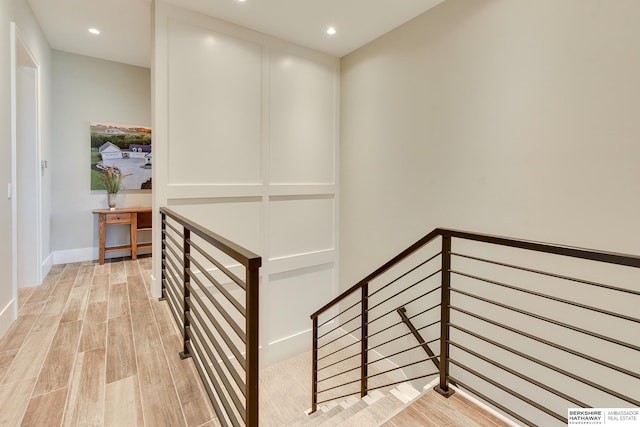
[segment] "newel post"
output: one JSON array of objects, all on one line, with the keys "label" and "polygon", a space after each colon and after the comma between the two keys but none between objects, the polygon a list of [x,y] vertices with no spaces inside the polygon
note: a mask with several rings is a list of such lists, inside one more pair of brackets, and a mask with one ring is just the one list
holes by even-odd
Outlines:
[{"label": "newel post", "polygon": [[318,316],[312,316],[312,400],[311,413],[317,412],[318,390]]},{"label": "newel post", "polygon": [[166,278],[166,272],[165,268],[166,264],[166,239],[165,241],[166,233],[166,214],[163,212],[161,212],[161,295],[158,301],[164,301],[166,298],[166,291],[165,284]]},{"label": "newel post", "polygon": [[369,295],[368,290],[368,283],[366,283],[362,286],[361,301],[361,398],[368,394],[368,318],[368,299]]},{"label": "newel post", "polygon": [[189,333],[190,323],[189,319],[190,315],[190,272],[189,274],[190,266],[190,230],[184,227],[183,238],[183,276],[184,280],[183,297],[183,350],[180,354],[181,359],[191,357],[188,346],[189,342]]},{"label": "newel post", "polygon": [[259,388],[258,384],[259,378],[259,277],[260,258],[255,262],[250,262],[246,270],[246,376],[246,426],[251,427],[258,427],[259,397]]},{"label": "newel post", "polygon": [[441,327],[440,348],[439,371],[439,384],[434,388],[437,392],[447,397],[451,396],[455,392],[448,386],[449,372],[449,346],[450,330],[449,326],[450,320],[450,292],[451,248],[451,235],[442,234],[442,268],[441,273],[442,277],[441,292]]}]

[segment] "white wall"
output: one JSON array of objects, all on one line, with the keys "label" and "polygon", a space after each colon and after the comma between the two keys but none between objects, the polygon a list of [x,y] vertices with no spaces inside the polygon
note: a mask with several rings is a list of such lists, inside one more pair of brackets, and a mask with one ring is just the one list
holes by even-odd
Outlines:
[{"label": "white wall", "polygon": [[4,154],[0,158],[0,183],[2,187],[0,195],[0,335],[4,335],[10,324],[15,318],[15,290],[13,286],[12,216],[11,200],[7,199],[5,191],[8,183],[12,183],[11,146],[11,115],[10,56],[9,27],[11,18],[9,5],[5,2],[0,2],[0,38],[2,42],[0,52],[0,129],[2,135],[0,139],[0,148]]},{"label": "white wall", "polygon": [[[262,364],[268,364],[309,347],[311,343],[309,314],[333,296],[337,288],[337,232],[339,59],[271,38],[243,28],[157,2],[155,7],[154,52],[154,209],[167,206],[259,254],[263,260],[260,283]],[[155,293],[159,292],[160,266],[160,240],[157,226],[154,244]]]},{"label": "white wall", "polygon": [[[17,301],[16,290],[12,285],[16,273],[13,267],[14,254],[12,248],[12,230],[15,220],[12,216],[11,201],[6,196],[7,184],[12,183],[11,150],[11,93],[10,22],[15,21],[24,40],[40,65],[40,101],[41,153],[48,154],[50,139],[50,48],[26,0],[12,0],[0,2],[0,149],[3,153],[0,157],[0,185],[3,189],[0,193],[0,336],[4,334],[17,312]],[[48,220],[50,213],[50,205],[45,197],[42,208],[44,221],[43,232],[43,252],[49,251]],[[51,184],[50,176],[45,174],[42,178],[43,189],[50,188]]]},{"label": "white wall", "polygon": [[[98,238],[97,219],[90,211],[107,207],[106,191],[90,189],[90,123],[94,121],[130,125],[151,126],[150,69],[53,50],[53,147],[48,164],[54,178],[52,229],[52,249],[55,264],[85,260],[97,259]],[[123,191],[119,193],[119,206],[126,207],[151,206],[151,190],[137,191]],[[126,244],[129,238],[127,226],[119,227],[108,227],[107,246]]]},{"label": "white wall", "polygon": [[595,0],[534,1],[516,2],[505,0],[476,1],[450,0],[342,59],[341,198],[341,285],[347,288],[437,225],[627,253],[640,254],[640,199],[635,188],[640,181],[640,143],[640,28],[637,24],[640,3],[634,0],[607,2]]},{"label": "white wall", "polygon": [[[341,288],[347,288],[437,226],[441,226],[633,254],[640,254],[640,200],[637,196],[640,150],[640,26],[640,3],[634,0],[609,2],[595,0],[531,1],[489,0],[478,1],[449,0],[342,59],[340,245]],[[549,303],[529,297],[528,302],[501,289],[456,277],[456,286],[572,324],[577,324],[637,344],[638,327]],[[569,343],[584,352],[609,360],[614,351],[601,343],[543,322],[536,322],[457,295],[455,303],[535,334],[543,329],[554,342]],[[526,352],[638,398],[637,381],[602,372],[587,363],[495,328],[493,335]],[[561,295],[568,299],[637,317],[637,298],[605,296],[597,289],[545,281],[503,274],[492,279]],[[613,407],[624,403],[567,382],[564,378],[505,354],[506,364],[600,407]],[[557,259],[552,267],[564,274],[637,289],[637,273]],[[462,243],[453,249],[490,258],[499,253],[519,264],[549,267],[549,259]],[[561,425],[511,397],[499,396],[504,404],[540,425]],[[518,390],[564,415],[567,402],[520,383]],[[628,368],[637,366],[637,355],[615,348],[615,363]],[[484,368],[502,384],[518,383],[494,367]],[[486,333],[486,324],[458,314],[457,319]],[[479,346],[481,353],[491,355],[496,350]],[[465,261],[457,260],[456,268],[464,270]],[[459,332],[454,340],[470,339]]]}]

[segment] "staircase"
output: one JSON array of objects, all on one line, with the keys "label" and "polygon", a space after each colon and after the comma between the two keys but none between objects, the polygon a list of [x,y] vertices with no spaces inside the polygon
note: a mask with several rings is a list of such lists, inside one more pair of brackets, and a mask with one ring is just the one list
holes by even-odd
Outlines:
[{"label": "staircase", "polygon": [[309,390],[311,382],[311,352],[306,352],[261,370],[260,381],[260,426],[335,426],[339,425],[368,426],[378,425],[421,394],[409,384],[401,385],[385,390],[375,390],[361,400],[358,396],[351,396],[341,400],[333,401],[319,407],[316,412],[310,414],[309,401]]},{"label": "staircase", "polygon": [[[519,425],[536,426],[559,426],[567,424],[566,411],[571,408],[640,408],[640,373],[637,362],[640,355],[640,320],[637,309],[640,305],[638,282],[640,257],[445,229],[436,229],[312,314],[312,390],[311,412],[330,409],[345,396],[368,396],[389,386],[404,388],[397,375],[414,385],[438,377],[436,392],[447,398],[461,388]],[[339,350],[344,357],[336,357],[334,336],[351,338]],[[374,370],[379,361],[387,361],[388,369]],[[468,425],[461,422],[444,425]]]},{"label": "staircase", "polygon": [[[409,396],[417,397],[421,394],[407,383],[403,383],[406,388],[396,388],[384,393],[377,390],[361,399],[353,397],[339,403],[333,402],[320,407],[319,411],[309,415],[307,419],[293,425],[302,426],[319,426],[323,427],[334,426],[370,426],[379,425],[391,415],[403,408],[405,403],[412,400]],[[408,395],[403,394],[408,391]]]},{"label": "staircase", "polygon": [[[473,402],[458,396],[447,400],[432,389],[438,381],[433,381],[418,390],[410,384],[405,382],[383,390],[374,390],[362,399],[355,396],[321,405],[316,412],[310,414],[308,393],[311,375],[310,365],[311,353],[307,352],[261,370],[260,383],[260,426],[307,426],[330,427],[334,426],[347,427],[379,426],[384,425],[389,427],[415,425],[481,427],[492,427],[513,425],[491,414]],[[433,421],[394,421],[395,417],[402,417],[404,411],[429,413]],[[426,404],[430,410],[414,409]]]},{"label": "staircase", "polygon": [[[446,229],[435,229],[312,314],[312,351],[258,371],[259,270],[262,258],[166,208],[162,208],[162,292],[183,335],[183,357],[192,357],[222,425],[238,426],[373,425],[491,426],[506,424],[479,411],[475,416],[447,417],[475,407],[459,397],[465,393],[518,425],[559,427],[567,424],[567,408],[640,408],[640,333],[639,257]],[[437,387],[422,389],[425,383],[436,380]]]}]

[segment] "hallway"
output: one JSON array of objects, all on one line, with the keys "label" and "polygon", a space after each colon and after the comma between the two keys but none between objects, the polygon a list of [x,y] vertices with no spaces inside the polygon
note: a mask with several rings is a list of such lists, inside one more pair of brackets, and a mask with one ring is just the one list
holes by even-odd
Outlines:
[{"label": "hallway", "polygon": [[180,360],[181,340],[165,304],[149,297],[151,258],[143,258],[136,261],[117,261],[100,265],[90,262],[54,266],[42,285],[35,288],[21,289],[19,293],[19,317],[0,343],[0,426],[58,426],[62,425],[123,426],[218,426],[213,410],[191,360]]}]

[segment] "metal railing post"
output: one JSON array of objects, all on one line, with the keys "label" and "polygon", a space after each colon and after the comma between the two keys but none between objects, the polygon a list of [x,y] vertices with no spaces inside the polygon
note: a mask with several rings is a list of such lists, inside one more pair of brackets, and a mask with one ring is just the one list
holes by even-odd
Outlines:
[{"label": "metal railing post", "polygon": [[362,286],[361,301],[361,398],[368,394],[368,318],[368,283],[366,283]]},{"label": "metal railing post", "polygon": [[247,411],[246,425],[250,427],[258,427],[259,397],[259,389],[258,385],[259,375],[259,364],[258,360],[259,346],[259,268],[251,265],[247,267],[246,276],[246,342],[246,413]]},{"label": "metal railing post", "polygon": [[439,384],[434,388],[437,392],[447,397],[451,396],[455,392],[448,386],[449,374],[449,338],[450,330],[449,326],[450,320],[450,292],[451,276],[450,272],[451,268],[451,235],[447,234],[442,234],[442,268],[441,272],[442,276],[441,293],[441,321],[439,372]]},{"label": "metal railing post", "polygon": [[312,400],[311,413],[317,412],[318,390],[318,316],[312,318]]},{"label": "metal railing post", "polygon": [[191,356],[188,346],[189,342],[189,333],[190,323],[189,319],[190,313],[190,272],[189,274],[190,264],[189,256],[190,254],[190,230],[184,226],[183,241],[183,275],[184,279],[183,298],[183,351],[179,353],[182,360]]},{"label": "metal railing post", "polygon": [[166,230],[166,223],[165,225],[166,218],[166,214],[161,212],[161,295],[158,301],[163,301],[166,299],[165,280],[167,280],[166,275],[165,269],[166,261],[166,246],[165,242]]}]

